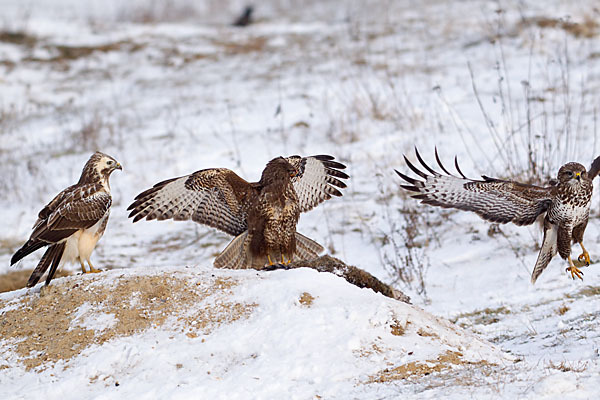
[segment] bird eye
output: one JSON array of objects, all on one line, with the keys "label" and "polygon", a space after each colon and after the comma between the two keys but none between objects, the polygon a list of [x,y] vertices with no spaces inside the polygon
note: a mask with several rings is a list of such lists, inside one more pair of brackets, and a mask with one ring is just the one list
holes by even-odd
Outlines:
[{"label": "bird eye", "polygon": [[115,163],[111,160],[108,160],[107,162],[107,166],[108,164],[109,166],[114,164]]},{"label": "bird eye", "polygon": [[573,176],[573,172],[572,171],[568,171],[566,172],[567,176],[572,177]]}]

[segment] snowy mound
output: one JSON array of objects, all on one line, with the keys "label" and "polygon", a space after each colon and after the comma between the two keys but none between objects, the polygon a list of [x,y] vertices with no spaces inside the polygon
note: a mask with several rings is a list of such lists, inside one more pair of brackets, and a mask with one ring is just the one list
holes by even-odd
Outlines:
[{"label": "snowy mound", "polygon": [[17,393],[27,398],[60,395],[63,399],[96,396],[107,398],[138,398],[148,394],[161,398],[308,398],[382,394],[397,384],[424,384],[424,379],[443,375],[447,381],[449,374],[458,379],[465,374],[486,376],[498,366],[506,364],[507,358],[494,346],[459,328],[418,308],[351,285],[341,278],[309,269],[270,272],[211,270],[195,268],[116,270],[97,274],[56,279],[49,287],[20,290],[0,295],[1,379],[0,397],[9,398]]}]

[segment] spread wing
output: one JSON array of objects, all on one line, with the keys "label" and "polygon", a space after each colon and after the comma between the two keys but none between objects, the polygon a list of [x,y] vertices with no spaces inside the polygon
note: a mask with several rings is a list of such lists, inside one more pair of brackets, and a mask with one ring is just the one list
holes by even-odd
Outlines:
[{"label": "spread wing", "polygon": [[214,168],[197,171],[192,174],[158,183],[151,188],[137,195],[134,202],[127,209],[132,211],[129,215],[135,223],[141,219],[152,220],[164,220],[168,219],[181,220],[190,220],[213,227],[235,236],[239,235],[247,229],[247,208],[254,192],[250,184],[228,169],[222,168]]},{"label": "spread wing", "polygon": [[600,171],[600,157],[597,157],[592,163],[588,171],[588,177],[593,180],[598,174]]},{"label": "spread wing", "polygon": [[296,155],[285,158],[289,163],[295,167],[298,172],[296,176],[292,179],[292,183],[298,197],[301,213],[311,209],[326,200],[330,199],[332,195],[337,196],[343,196],[337,188],[343,189],[347,185],[339,179],[347,179],[350,177],[341,170],[347,167],[339,162],[333,161],[334,157],[327,155],[320,155],[305,157],[301,157]]},{"label": "spread wing", "polygon": [[419,193],[411,197],[420,199],[422,203],[448,208],[455,208],[474,212],[486,220],[501,223],[513,222],[518,225],[527,225],[533,223],[537,217],[548,209],[553,197],[553,187],[542,187],[482,176],[483,180],[473,180],[465,177],[461,171],[455,157],[455,165],[460,177],[450,174],[441,163],[436,149],[435,155],[438,163],[445,175],[437,172],[427,165],[416,150],[417,158],[429,175],[416,167],[404,156],[405,161],[410,169],[425,180],[413,179],[397,171],[395,172],[411,185],[401,185],[404,189]]}]

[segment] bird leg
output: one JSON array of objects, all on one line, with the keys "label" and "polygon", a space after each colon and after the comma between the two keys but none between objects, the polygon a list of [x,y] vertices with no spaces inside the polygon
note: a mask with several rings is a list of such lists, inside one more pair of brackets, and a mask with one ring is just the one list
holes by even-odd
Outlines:
[{"label": "bird leg", "polygon": [[267,254],[268,261],[269,265],[268,263],[269,266],[275,265],[274,264],[271,259],[269,254]]},{"label": "bird leg", "polygon": [[572,279],[576,279],[574,278],[576,277],[580,279],[583,280],[583,272],[580,270],[574,265],[572,260],[570,256],[568,257],[569,267],[566,268],[566,271],[571,273]]},{"label": "bird leg", "polygon": [[90,260],[87,260],[89,268],[90,269],[88,273],[97,273],[102,271],[99,269],[95,269]]},{"label": "bird leg", "polygon": [[87,272],[84,265],[83,261],[80,258],[79,261],[81,266],[82,272],[83,274],[87,273]]},{"label": "bird leg", "polygon": [[585,261],[585,265],[588,266],[590,265],[590,258],[589,254],[585,248],[581,240],[579,243],[579,244],[581,247],[582,251],[583,251],[581,255],[578,256],[578,261],[582,262]]},{"label": "bird leg", "polygon": [[286,264],[284,256],[284,254],[285,253],[281,252],[281,262],[282,264]]}]

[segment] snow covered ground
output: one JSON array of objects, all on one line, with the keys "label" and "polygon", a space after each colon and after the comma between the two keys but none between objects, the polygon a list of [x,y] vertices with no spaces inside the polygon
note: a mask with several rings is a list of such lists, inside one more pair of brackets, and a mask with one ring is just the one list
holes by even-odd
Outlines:
[{"label": "snow covered ground", "polygon": [[[599,152],[597,117],[600,94],[600,16],[594,1],[422,1],[265,1],[256,7],[257,23],[240,30],[227,25],[245,5],[240,1],[201,2],[107,1],[35,0],[27,2],[0,0],[0,205],[0,272],[8,271],[10,255],[27,239],[37,211],[60,190],[76,181],[89,154],[98,149],[118,158],[125,170],[112,175],[113,207],[108,229],[93,257],[98,266],[114,270],[99,282],[122,275],[173,271],[200,279],[230,237],[190,222],[140,222],[132,225],[125,210],[135,195],[158,181],[209,167],[229,167],[248,180],[257,180],[266,162],[279,154],[331,154],[347,165],[351,181],[344,195],[300,217],[299,231],[326,246],[331,254],[364,269],[407,292],[424,311],[448,319],[519,360],[492,377],[461,386],[443,373],[433,373],[424,385],[401,379],[356,386],[358,381],[388,366],[374,356],[354,364],[347,352],[335,351],[344,374],[324,373],[333,359],[303,355],[336,346],[331,342],[317,343],[310,328],[291,335],[297,347],[264,347],[257,335],[280,317],[282,326],[271,338],[290,334],[302,316],[284,320],[291,303],[305,291],[316,297],[314,318],[332,318],[325,331],[339,336],[344,351],[352,322],[358,324],[355,340],[366,342],[384,328],[387,315],[367,324],[378,308],[409,313],[405,307],[311,271],[287,271],[256,278],[256,273],[217,273],[245,280],[239,288],[274,291],[272,297],[235,293],[260,304],[256,316],[221,329],[239,329],[232,353],[225,349],[232,336],[217,330],[206,338],[215,345],[218,361],[207,361],[207,350],[182,340],[157,355],[181,366],[163,374],[153,370],[153,341],[167,344],[170,333],[160,330],[114,340],[87,354],[41,372],[38,380],[12,357],[0,359],[0,383],[8,398],[35,392],[34,383],[60,397],[81,377],[108,376],[111,368],[123,370],[119,381],[141,380],[148,384],[107,395],[98,379],[84,383],[89,396],[150,396],[168,376],[207,392],[183,389],[177,396],[237,393],[239,398],[345,398],[446,397],[594,398],[600,381],[598,317],[600,313],[600,277],[596,264],[585,270],[584,282],[567,279],[563,260],[554,259],[534,287],[528,282],[541,237],[538,227],[491,226],[474,215],[437,210],[406,198],[392,169],[408,172],[400,155],[412,157],[415,144],[430,163],[435,145],[448,165],[457,154],[464,173],[474,178],[480,174],[536,180],[549,178],[568,160],[588,165]],[[584,241],[594,261],[600,253],[597,196]],[[386,355],[396,365],[411,361],[404,352],[408,338],[385,337]],[[224,367],[239,363],[237,357],[277,385],[264,386]],[[199,378],[199,368],[221,370],[220,379]],[[291,373],[270,376],[279,365],[265,366],[280,359],[276,351],[289,352],[278,367]],[[33,268],[39,257],[29,256],[16,268]],[[118,353],[136,343],[134,361]],[[420,360],[442,353],[437,341]],[[188,363],[178,358],[193,351]]]}]

